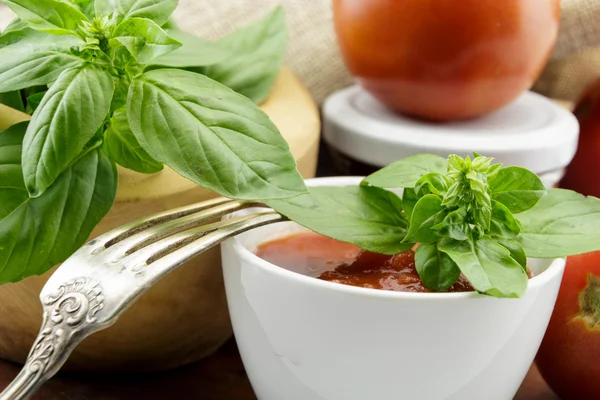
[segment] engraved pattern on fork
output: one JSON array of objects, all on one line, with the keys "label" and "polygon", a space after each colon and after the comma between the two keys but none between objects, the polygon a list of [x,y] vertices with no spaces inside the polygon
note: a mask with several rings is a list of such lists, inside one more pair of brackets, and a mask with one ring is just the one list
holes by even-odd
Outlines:
[{"label": "engraved pattern on fork", "polygon": [[47,367],[55,363],[54,359],[62,353],[69,338],[77,333],[83,323],[91,324],[96,321],[95,316],[104,306],[104,299],[99,282],[83,277],[75,279],[60,286],[57,292],[49,295],[43,300],[43,304],[46,308],[43,325],[39,335],[32,349],[25,366],[32,374],[43,373],[47,372]]},{"label": "engraved pattern on fork", "polygon": [[86,337],[115,323],[119,316],[155,283],[168,273],[192,258],[226,239],[254,228],[287,220],[272,210],[256,212],[251,214],[222,220],[223,216],[246,208],[263,205],[253,202],[239,201],[220,198],[163,213],[131,223],[100,236],[82,247],[59,267],[50,278],[42,290],[40,297],[44,310],[43,323],[25,365],[17,377],[0,395],[0,400],[19,400],[28,398],[60,369],[74,348]]}]

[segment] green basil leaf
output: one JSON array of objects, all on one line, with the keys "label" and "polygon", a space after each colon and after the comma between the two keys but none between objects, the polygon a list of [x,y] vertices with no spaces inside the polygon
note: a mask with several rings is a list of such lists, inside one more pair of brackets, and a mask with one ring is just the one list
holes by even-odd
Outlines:
[{"label": "green basil leaf", "polygon": [[406,218],[410,221],[415,206],[419,199],[414,189],[412,188],[404,188],[402,196],[402,204]]},{"label": "green basil leaf", "polygon": [[246,199],[262,199],[291,197],[307,191],[286,142],[266,114],[245,97],[202,75],[186,71],[170,69],[158,69],[147,72],[133,80],[128,94],[127,113],[131,128],[142,147],[156,160],[164,163],[183,176],[204,187],[215,191],[225,196]]},{"label": "green basil leaf", "polygon": [[95,0],[61,0],[67,2],[75,6],[76,7],[86,15],[89,19],[93,19],[95,16]]},{"label": "green basil leaf", "polygon": [[171,52],[151,60],[150,65],[166,66],[183,68],[207,66],[219,63],[231,58],[233,56],[233,52],[227,48],[218,44],[179,30],[168,30],[168,34],[182,44],[182,46]]},{"label": "green basil leaf", "polygon": [[151,20],[142,18],[132,18],[124,21],[117,27],[114,33],[115,40],[117,40],[127,48],[137,61],[144,64],[155,58],[172,51],[181,46],[181,43],[171,37],[158,25]]},{"label": "green basil leaf", "polygon": [[23,171],[27,189],[32,197],[40,196],[55,180],[80,154],[84,147],[101,127],[109,110],[114,89],[113,78],[109,72],[93,65],[88,64],[81,67],[64,71],[48,91],[33,115],[24,140]]},{"label": "green basil leaf", "polygon": [[528,278],[522,266],[512,258],[511,252],[488,236],[485,236],[475,241],[459,241],[452,239],[442,239],[437,246],[439,250],[449,255],[452,260],[458,265],[461,271],[477,291],[497,297],[521,297],[527,288]]},{"label": "green basil leaf", "polygon": [[109,157],[123,167],[142,173],[154,173],[163,170],[163,164],[156,161],[142,148],[131,130],[128,122],[125,108],[121,108],[114,113],[110,121],[110,126],[105,132],[104,136],[105,140],[103,149]]},{"label": "green basil leaf", "polygon": [[71,46],[83,43],[80,39],[74,37],[49,35],[27,28],[23,30],[8,33],[0,38],[0,92],[18,90],[39,85],[45,85],[55,81],[64,70],[81,64],[83,60],[70,53]]},{"label": "green basil leaf", "polygon": [[396,254],[409,249],[414,245],[402,243],[406,233],[407,222],[398,208],[399,200],[395,195],[389,192],[385,193],[377,188],[350,186],[352,187],[311,187],[308,194],[287,199],[267,200],[266,203],[277,211],[299,224],[318,233],[338,240],[355,244],[364,249],[382,254]]},{"label": "green basil leaf", "polygon": [[15,18],[10,22],[2,32],[2,35],[12,32],[22,30],[28,27],[27,26],[20,18]]},{"label": "green basil leaf", "polygon": [[492,210],[490,224],[490,234],[508,239],[512,239],[518,236],[522,231],[522,227],[518,220],[513,215],[508,208],[498,201],[492,201]]},{"label": "green basil leaf", "polygon": [[434,194],[440,196],[447,192],[451,184],[451,182],[447,176],[443,174],[435,172],[429,172],[422,176],[416,183],[414,188],[417,193],[421,196],[428,194]]},{"label": "green basil leaf", "polygon": [[503,204],[513,213],[521,213],[533,207],[546,192],[545,186],[536,174],[524,168],[512,166],[500,169],[495,177],[489,181],[489,187],[492,192],[493,199]]},{"label": "green basil leaf", "polygon": [[20,168],[21,144],[27,126],[27,122],[13,126],[0,134],[0,283],[15,282],[29,276],[43,273],[56,264],[63,261],[85,242],[92,230],[111,207],[116,193],[117,183],[117,174],[114,165],[97,150],[89,153],[64,172],[50,188],[40,197],[33,199],[29,198],[23,182]]},{"label": "green basil leaf", "polygon": [[35,93],[27,97],[27,110],[25,111],[31,115],[38,108],[47,92],[46,91],[42,92]]},{"label": "green basil leaf", "polygon": [[249,98],[256,103],[260,103],[267,98],[280,71],[284,60],[288,34],[283,8],[280,6],[259,21],[239,30],[220,40],[219,44],[233,52],[233,56],[221,63],[208,66],[205,71],[206,75],[224,84]]},{"label": "green basil leaf", "polygon": [[68,3],[58,0],[0,0],[1,2],[5,4],[28,26],[36,30],[49,33],[56,35],[77,35],[75,33],[82,21],[88,21],[87,17],[80,11]]},{"label": "green basil leaf", "polygon": [[0,93],[0,103],[20,111],[25,112],[25,107],[21,93],[20,89],[15,91]]},{"label": "green basil leaf", "polygon": [[527,257],[523,248],[519,242],[515,240],[498,237],[494,237],[494,240],[504,247],[509,250],[512,258],[516,261],[527,271]]},{"label": "green basil leaf", "polygon": [[159,25],[165,24],[178,5],[178,0],[96,0],[95,5],[96,15],[109,15],[115,11],[119,16],[119,21],[126,20],[132,18],[144,18],[149,19],[155,22]]},{"label": "green basil leaf", "polygon": [[427,154],[418,155],[407,157],[395,162],[365,178],[363,182],[369,185],[384,188],[413,188],[419,179],[425,174],[432,172],[446,175],[448,166],[446,159],[435,155]]},{"label": "green basil leaf", "polygon": [[467,220],[467,213],[465,208],[462,207],[449,213],[442,222],[431,227],[432,230],[437,231],[439,236],[452,238],[458,240],[466,240],[470,239],[469,233],[471,230]]},{"label": "green basil leaf", "polygon": [[[0,220],[4,219],[9,214],[27,200],[29,196],[25,188],[22,175],[21,164],[22,141],[29,122],[23,122],[12,126],[0,134]],[[0,235],[0,243],[2,243],[2,239]]]},{"label": "green basil leaf", "polygon": [[431,244],[422,244],[417,247],[415,254],[415,259],[416,269],[424,285],[431,290],[436,291],[447,291],[458,279],[461,273],[457,264],[445,253],[439,251],[435,242]]},{"label": "green basil leaf", "polygon": [[528,257],[547,258],[561,257],[596,251],[600,250],[600,234],[598,230],[600,223],[600,199],[593,197],[586,197],[575,192],[561,189],[550,189],[546,195],[532,208],[517,216],[523,227],[523,232],[517,239],[522,245]]},{"label": "green basil leaf", "polygon": [[417,243],[431,243],[439,240],[438,235],[432,229],[433,226],[438,224],[443,221],[448,212],[446,208],[442,206],[442,199],[436,195],[430,194],[422,197],[416,204],[412,213],[408,232],[404,242]]}]

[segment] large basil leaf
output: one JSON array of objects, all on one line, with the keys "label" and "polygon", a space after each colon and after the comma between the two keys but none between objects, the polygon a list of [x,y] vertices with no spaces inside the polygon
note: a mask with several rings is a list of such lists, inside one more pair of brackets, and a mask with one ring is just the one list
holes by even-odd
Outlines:
[{"label": "large basil leaf", "polygon": [[151,60],[150,64],[155,65],[184,68],[189,67],[201,67],[219,63],[231,58],[233,54],[231,50],[218,44],[198,37],[189,33],[174,29],[166,31],[168,34],[182,44],[182,46],[171,52]]},{"label": "large basil leaf", "polygon": [[523,227],[523,232],[517,239],[522,245],[528,257],[549,258],[560,257],[596,251],[600,250],[600,199],[593,197],[586,197],[575,192],[561,189],[550,189],[546,195],[532,208],[517,216]]},{"label": "large basil leaf", "polygon": [[446,238],[441,240],[438,245],[439,250],[449,255],[452,260],[458,265],[461,271],[477,291],[497,297],[519,297],[523,295],[527,287],[528,279],[526,272],[520,264],[514,260],[508,249],[496,242],[487,235],[475,241],[460,241]]},{"label": "large basil leaf", "polygon": [[154,21],[159,25],[165,24],[177,6],[179,0],[96,0],[95,5],[96,15],[109,15],[114,12],[117,12],[121,21],[131,18],[146,18]]},{"label": "large basil leaf", "polygon": [[430,173],[446,174],[448,166],[446,159],[435,155],[427,154],[418,155],[407,157],[393,163],[388,166],[383,168],[364,179],[364,184],[384,188],[413,188],[423,175]]},{"label": "large basil leaf", "polygon": [[280,71],[284,59],[287,42],[287,30],[283,8],[279,6],[261,20],[251,25],[241,29],[220,40],[219,44],[232,51],[233,56],[221,63],[208,66],[205,71],[206,75],[224,84],[259,104],[266,99],[276,78]]},{"label": "large basil leaf", "polygon": [[405,239],[406,242],[415,243],[429,243],[436,242],[439,238],[435,231],[432,230],[432,227],[442,222],[447,214],[447,210],[442,204],[442,199],[436,195],[430,194],[421,198],[416,204],[412,212],[409,229]]},{"label": "large basil leaf", "polygon": [[533,207],[546,192],[546,188],[538,176],[532,172],[524,168],[512,166],[500,169],[495,177],[489,181],[489,187],[492,192],[493,199],[503,204],[513,213],[521,213]]},{"label": "large basil leaf", "polygon": [[51,87],[34,113],[24,140],[23,170],[26,186],[31,196],[36,197],[45,191],[55,180],[78,156],[86,144],[102,126],[110,107],[114,87],[112,75],[105,70],[90,64],[65,71]]},{"label": "large basil leaf", "polygon": [[457,280],[462,272],[454,261],[445,253],[438,250],[436,242],[431,244],[422,244],[417,247],[415,254],[415,262],[417,271],[424,285],[431,290],[438,291],[447,291]]},{"label": "large basil leaf", "polygon": [[318,233],[338,240],[355,244],[364,249],[383,254],[396,254],[411,248],[412,244],[401,243],[406,234],[407,220],[401,215],[400,200],[394,194],[377,188],[352,186],[350,187],[315,187],[309,188],[309,194],[287,199],[269,200],[266,203],[284,216]]},{"label": "large basil leaf", "polygon": [[144,64],[155,58],[172,51],[180,47],[181,43],[169,36],[161,27],[151,20],[142,18],[132,18],[122,22],[117,28],[114,34],[115,39],[125,46],[137,61]]},{"label": "large basil leaf", "polygon": [[90,152],[65,171],[43,195],[33,199],[29,198],[21,177],[20,165],[21,143],[28,123],[21,123],[0,134],[0,283],[15,282],[32,275],[42,274],[56,264],[63,261],[85,242],[93,229],[110,208],[114,200],[117,186],[117,173],[113,163],[98,150]]},{"label": "large basil leaf", "polygon": [[75,35],[75,32],[83,21],[88,21],[87,17],[80,11],[68,3],[58,0],[0,0],[1,2],[5,4],[27,25],[33,29],[57,35]]},{"label": "large basil leaf", "polygon": [[156,161],[142,148],[131,130],[128,122],[125,108],[121,108],[115,112],[111,119],[109,128],[105,131],[104,136],[105,140],[103,149],[108,156],[123,167],[142,173],[154,173],[163,169],[163,164]]},{"label": "large basil leaf", "polygon": [[59,36],[49,35],[28,28],[21,30],[7,33],[0,38],[0,92],[5,92],[23,89],[33,86],[48,84],[56,80],[64,70],[81,64],[83,60],[70,53],[70,48],[75,45],[83,43],[80,39],[70,36]]},{"label": "large basil leaf", "polygon": [[157,69],[145,73],[132,81],[128,95],[127,114],[131,128],[142,147],[156,160],[165,163],[183,176],[202,186],[215,191],[225,196],[246,199],[262,199],[291,197],[305,192],[305,187],[287,144],[276,127],[264,113],[249,100],[226,87],[202,75],[187,71],[166,69]]}]

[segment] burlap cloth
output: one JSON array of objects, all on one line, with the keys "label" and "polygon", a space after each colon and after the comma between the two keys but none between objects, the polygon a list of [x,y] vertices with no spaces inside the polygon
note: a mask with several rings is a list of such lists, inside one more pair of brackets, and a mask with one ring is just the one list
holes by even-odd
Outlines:
[{"label": "burlap cloth", "polygon": [[[290,29],[290,44],[286,62],[309,88],[316,100],[320,102],[330,93],[351,83],[352,79],[345,68],[339,54],[333,29],[331,6],[331,0],[180,0],[180,5],[175,15],[175,19],[181,28],[209,38],[217,38],[248,22],[259,18],[279,3],[284,5]],[[563,10],[560,36],[551,60],[533,89],[550,97],[574,101],[589,82],[600,76],[600,0],[563,0]],[[12,17],[9,10],[0,9],[0,26],[5,26]]]}]

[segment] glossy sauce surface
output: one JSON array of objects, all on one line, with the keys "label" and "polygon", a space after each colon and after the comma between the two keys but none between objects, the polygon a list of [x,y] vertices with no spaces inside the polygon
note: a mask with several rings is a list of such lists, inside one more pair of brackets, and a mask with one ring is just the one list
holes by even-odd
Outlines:
[{"label": "glossy sauce surface", "polygon": [[[298,234],[265,243],[259,246],[257,253],[259,257],[283,268],[305,275],[332,282],[360,287],[394,291],[413,292],[431,292],[422,283],[415,268],[414,254],[412,250],[392,256],[363,251],[355,245],[340,242],[311,232]],[[449,292],[458,292],[473,291],[472,287],[467,280],[461,277],[457,283],[450,288]]]}]

